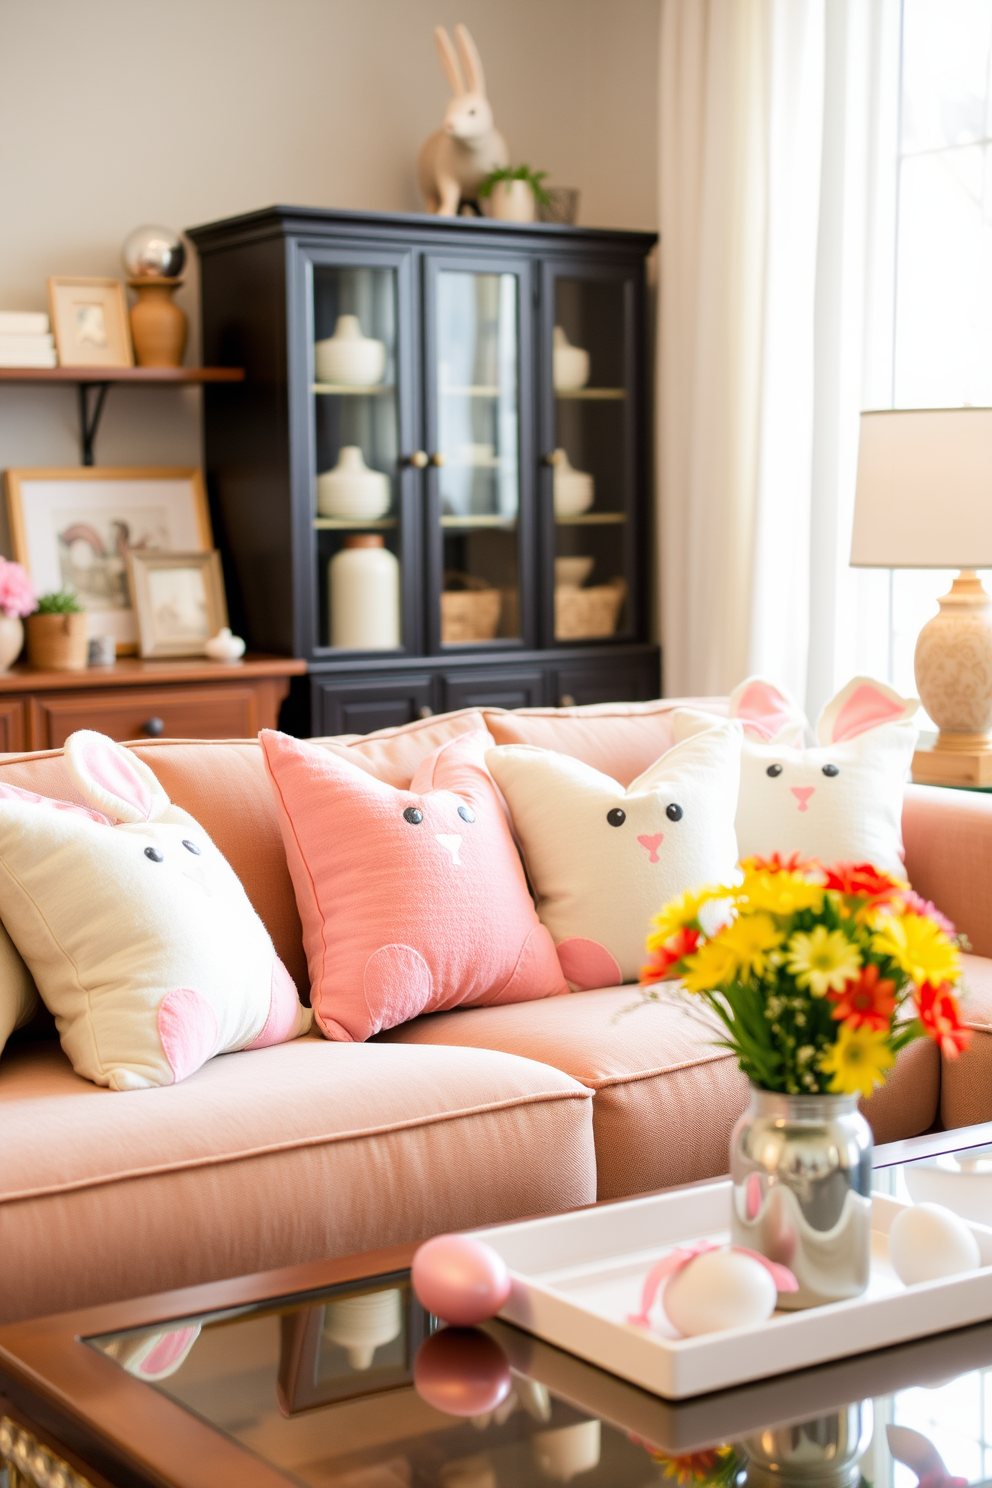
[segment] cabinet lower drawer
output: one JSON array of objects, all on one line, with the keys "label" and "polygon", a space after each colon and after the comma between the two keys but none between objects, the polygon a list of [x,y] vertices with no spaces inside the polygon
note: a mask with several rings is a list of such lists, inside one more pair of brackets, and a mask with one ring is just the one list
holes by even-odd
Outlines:
[{"label": "cabinet lower drawer", "polygon": [[87,689],[72,693],[37,694],[28,700],[30,749],[59,748],[76,729],[93,729],[119,741],[147,737],[212,738],[253,738],[261,727],[275,727],[279,701],[286,686],[261,678],[258,684],[165,688],[139,688],[106,692]]}]

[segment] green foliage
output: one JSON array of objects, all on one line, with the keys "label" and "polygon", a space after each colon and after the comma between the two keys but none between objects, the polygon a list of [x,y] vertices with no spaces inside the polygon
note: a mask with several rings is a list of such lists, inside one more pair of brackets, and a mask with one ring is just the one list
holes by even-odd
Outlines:
[{"label": "green foliage", "polygon": [[84,609],[75,592],[67,587],[63,589],[40,596],[38,601],[36,614],[67,614],[82,613]]},{"label": "green foliage", "polygon": [[521,180],[528,183],[537,202],[545,206],[550,205],[551,199],[549,194],[542,184],[548,173],[547,171],[533,171],[526,163],[515,167],[506,167],[495,170],[486,177],[478,188],[478,197],[483,198],[490,196],[495,185],[503,181]]}]

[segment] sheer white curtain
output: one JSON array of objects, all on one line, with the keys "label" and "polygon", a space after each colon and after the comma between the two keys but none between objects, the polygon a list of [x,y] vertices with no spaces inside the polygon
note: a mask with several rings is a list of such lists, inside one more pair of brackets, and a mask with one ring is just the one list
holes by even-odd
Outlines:
[{"label": "sheer white curtain", "polygon": [[899,0],[661,0],[661,242],[659,272],[658,461],[661,505],[659,532],[665,693],[725,692],[750,671],[767,672],[806,700],[814,713],[841,679],[853,650],[854,624],[845,618],[859,596],[847,565],[858,414],[870,382],[880,380],[869,349],[886,343],[873,325],[891,309],[891,256],[883,253],[893,194],[882,189],[895,148]]}]

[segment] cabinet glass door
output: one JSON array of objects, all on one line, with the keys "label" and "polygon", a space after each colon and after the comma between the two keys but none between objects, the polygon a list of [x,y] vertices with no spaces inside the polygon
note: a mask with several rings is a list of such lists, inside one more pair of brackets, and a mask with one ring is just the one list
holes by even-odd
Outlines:
[{"label": "cabinet glass door", "polygon": [[437,607],[431,626],[436,649],[520,642],[529,621],[530,605],[522,605],[521,525],[523,508],[521,404],[523,270],[481,272],[435,264],[428,301],[428,416],[431,491],[429,509],[435,530],[428,537],[433,575],[431,604]]},{"label": "cabinet glass door", "polygon": [[632,548],[637,480],[633,414],[632,284],[622,277],[575,277],[561,270],[549,273],[551,324],[546,323],[550,385],[546,395],[547,426],[545,531],[553,530],[553,607],[546,607],[545,623],[555,643],[631,635],[634,629],[637,568]]},{"label": "cabinet glass door", "polygon": [[404,620],[402,477],[400,466],[400,350],[398,342],[398,269],[390,264],[313,263],[313,339],[311,367],[313,406],[313,525],[315,532],[317,646],[338,651],[392,651],[417,644]]}]

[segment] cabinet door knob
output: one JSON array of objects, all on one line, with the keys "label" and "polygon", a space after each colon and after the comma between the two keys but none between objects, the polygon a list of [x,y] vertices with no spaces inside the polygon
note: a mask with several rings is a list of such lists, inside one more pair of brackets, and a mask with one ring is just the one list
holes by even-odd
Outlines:
[{"label": "cabinet door knob", "polygon": [[446,458],[444,454],[440,452],[435,452],[430,458],[433,465],[438,468],[443,467],[446,463]]},{"label": "cabinet door knob", "polygon": [[575,706],[575,701],[574,696],[568,693],[563,693],[559,699],[559,707],[566,708]]},{"label": "cabinet door knob", "polygon": [[155,738],[163,734],[164,730],[164,721],[159,717],[150,717],[142,726],[143,732],[149,736]]},{"label": "cabinet door knob", "polygon": [[426,452],[422,450],[417,450],[407,457],[407,463],[417,469],[424,469],[429,463],[429,458]]}]

